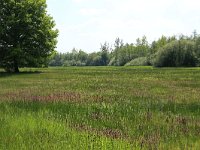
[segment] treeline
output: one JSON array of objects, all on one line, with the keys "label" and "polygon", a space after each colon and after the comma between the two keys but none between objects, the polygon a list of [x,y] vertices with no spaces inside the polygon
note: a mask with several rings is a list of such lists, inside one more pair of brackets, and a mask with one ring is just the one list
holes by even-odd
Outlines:
[{"label": "treeline", "polygon": [[169,37],[163,36],[157,40],[150,43],[148,42],[146,37],[138,38],[135,44],[124,43],[122,39],[118,38],[115,41],[114,46],[110,46],[106,41],[101,47],[99,52],[87,53],[81,50],[73,49],[72,52],[62,53],[55,53],[50,59],[49,66],[144,66],[169,67],[191,67],[200,66],[200,36],[195,31],[192,35],[188,36],[183,35],[177,36],[173,36]]}]

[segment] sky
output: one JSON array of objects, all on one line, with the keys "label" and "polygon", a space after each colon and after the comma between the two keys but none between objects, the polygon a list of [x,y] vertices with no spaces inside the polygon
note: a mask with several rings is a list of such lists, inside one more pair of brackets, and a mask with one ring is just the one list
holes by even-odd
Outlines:
[{"label": "sky", "polygon": [[54,19],[56,23],[56,28],[59,30],[59,34],[57,47],[57,51],[64,53],[69,52],[74,48],[83,50],[88,52],[100,51],[100,45],[106,42],[110,43],[112,45],[117,37],[121,38],[126,43],[135,43],[136,39],[145,35],[150,42],[157,39],[163,35],[169,36],[182,34],[190,35],[195,30],[200,33],[200,0],[47,0],[48,12]]}]

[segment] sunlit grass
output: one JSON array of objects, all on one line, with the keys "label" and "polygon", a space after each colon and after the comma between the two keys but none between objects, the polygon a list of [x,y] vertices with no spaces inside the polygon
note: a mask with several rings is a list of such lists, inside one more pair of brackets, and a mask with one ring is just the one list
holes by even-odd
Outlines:
[{"label": "sunlit grass", "polygon": [[28,69],[21,69],[22,73],[16,74],[0,73],[0,119],[1,123],[0,130],[0,149],[102,149],[184,149],[200,149],[200,68],[172,68],[158,69],[150,67],[68,67],[70,68]]}]

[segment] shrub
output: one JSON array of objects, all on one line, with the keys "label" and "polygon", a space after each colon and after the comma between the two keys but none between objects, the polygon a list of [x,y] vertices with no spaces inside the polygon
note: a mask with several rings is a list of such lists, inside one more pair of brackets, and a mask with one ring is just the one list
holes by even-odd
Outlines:
[{"label": "shrub", "polygon": [[159,50],[156,54],[155,63],[154,61],[154,66],[159,67],[193,67],[197,66],[198,60],[196,56],[194,46],[194,42],[186,40],[180,40],[178,41],[174,41],[166,45],[160,49]]},{"label": "shrub", "polygon": [[147,58],[145,57],[140,57],[135,59],[134,59],[129,62],[124,65],[126,66],[147,66],[148,65]]}]

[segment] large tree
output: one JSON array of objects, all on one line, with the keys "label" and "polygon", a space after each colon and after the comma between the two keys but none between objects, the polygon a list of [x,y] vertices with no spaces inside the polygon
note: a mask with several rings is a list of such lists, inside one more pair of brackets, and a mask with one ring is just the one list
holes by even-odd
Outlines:
[{"label": "large tree", "polygon": [[55,25],[52,16],[48,15],[46,10],[47,6],[46,4],[46,0],[0,0],[0,67],[3,67],[6,71],[13,72],[19,72],[19,67],[38,67],[46,63],[47,57],[53,53],[57,42],[56,40],[58,33],[58,31],[54,29]]}]

